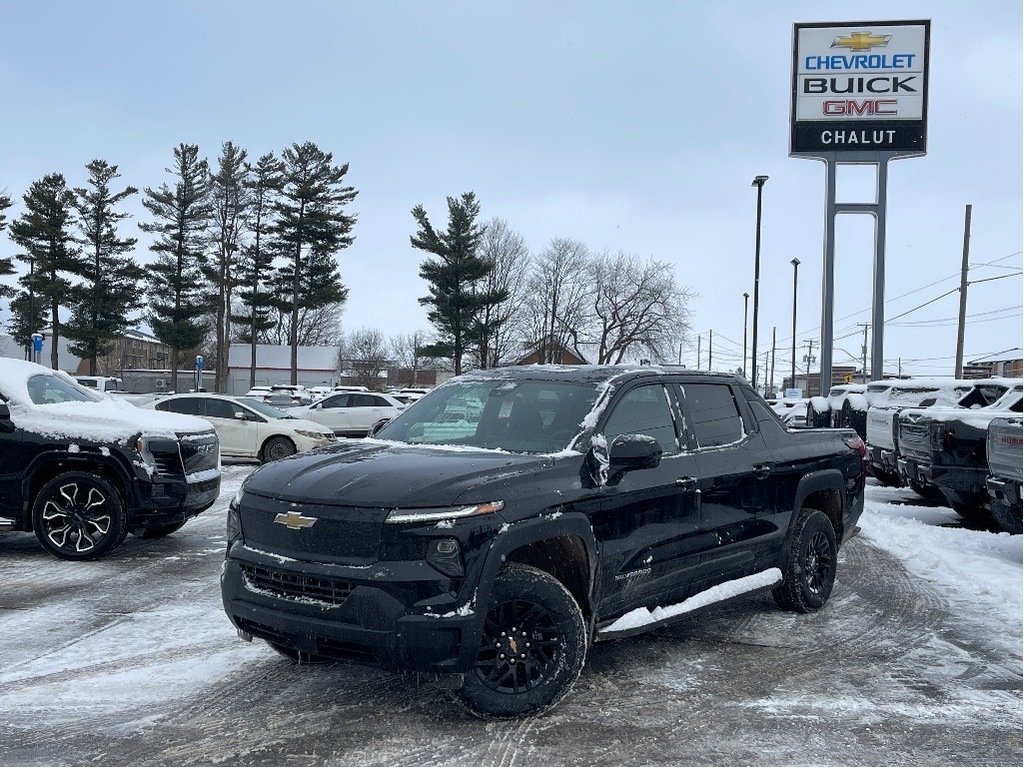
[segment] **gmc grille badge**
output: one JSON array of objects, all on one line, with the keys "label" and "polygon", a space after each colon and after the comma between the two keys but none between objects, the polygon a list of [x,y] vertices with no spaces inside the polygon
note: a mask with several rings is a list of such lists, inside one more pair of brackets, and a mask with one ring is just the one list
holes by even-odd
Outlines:
[{"label": "gmc grille badge", "polygon": [[275,517],[273,522],[287,526],[290,530],[298,530],[311,527],[317,522],[318,518],[305,516],[296,510],[290,510],[286,513],[278,513]]}]

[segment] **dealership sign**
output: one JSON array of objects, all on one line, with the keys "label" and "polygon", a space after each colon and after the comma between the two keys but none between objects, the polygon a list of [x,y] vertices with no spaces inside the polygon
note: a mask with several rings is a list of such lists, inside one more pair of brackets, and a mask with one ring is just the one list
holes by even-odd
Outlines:
[{"label": "dealership sign", "polygon": [[811,23],[794,25],[794,55],[792,93],[790,154],[819,156],[825,153],[869,152],[924,154],[926,149],[928,65],[930,21],[911,21]]}]

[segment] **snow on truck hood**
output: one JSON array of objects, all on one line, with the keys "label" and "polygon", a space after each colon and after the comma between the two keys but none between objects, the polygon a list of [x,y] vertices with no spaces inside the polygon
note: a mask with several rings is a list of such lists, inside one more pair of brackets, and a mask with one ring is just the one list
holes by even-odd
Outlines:
[{"label": "snow on truck hood", "polygon": [[[105,398],[80,387],[67,374],[25,361],[5,359],[0,364],[0,394],[9,407],[12,422],[18,428],[44,436],[59,439],[65,438],[96,442],[110,442],[123,440],[140,432],[146,436],[174,438],[181,433],[192,433],[212,430],[212,426],[206,421],[194,417],[139,409],[125,401]],[[86,393],[90,399],[40,404],[33,402],[29,392],[29,379],[40,375],[57,377]]]},{"label": "snow on truck hood", "polygon": [[192,433],[212,430],[212,426],[204,420],[195,417],[140,409],[124,401],[106,400],[99,402],[71,402],[40,405],[23,405],[12,400],[9,404],[13,423],[21,429],[53,438],[71,438],[95,442],[116,442],[139,433],[149,437],[164,437],[172,439],[183,433]]}]

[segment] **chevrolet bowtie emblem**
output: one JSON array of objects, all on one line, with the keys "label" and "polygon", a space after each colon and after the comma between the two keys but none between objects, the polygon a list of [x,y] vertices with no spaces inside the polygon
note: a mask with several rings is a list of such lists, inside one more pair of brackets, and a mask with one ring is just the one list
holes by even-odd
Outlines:
[{"label": "chevrolet bowtie emblem", "polygon": [[296,510],[290,510],[286,513],[278,513],[273,522],[287,526],[289,529],[296,530],[311,527],[317,522],[318,518],[305,516]]},{"label": "chevrolet bowtie emblem", "polygon": [[873,35],[869,32],[865,31],[859,31],[845,37],[836,37],[830,47],[845,47],[855,51],[867,51],[874,47],[881,47],[887,45],[891,35]]}]

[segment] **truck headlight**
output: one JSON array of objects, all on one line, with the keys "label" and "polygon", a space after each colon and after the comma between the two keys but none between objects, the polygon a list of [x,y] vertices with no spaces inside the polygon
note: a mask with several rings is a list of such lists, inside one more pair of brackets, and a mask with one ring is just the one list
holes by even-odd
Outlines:
[{"label": "truck headlight", "polygon": [[427,523],[488,514],[501,511],[504,506],[504,502],[499,500],[479,504],[456,507],[409,509],[396,509],[391,511],[386,519],[386,523]]}]

